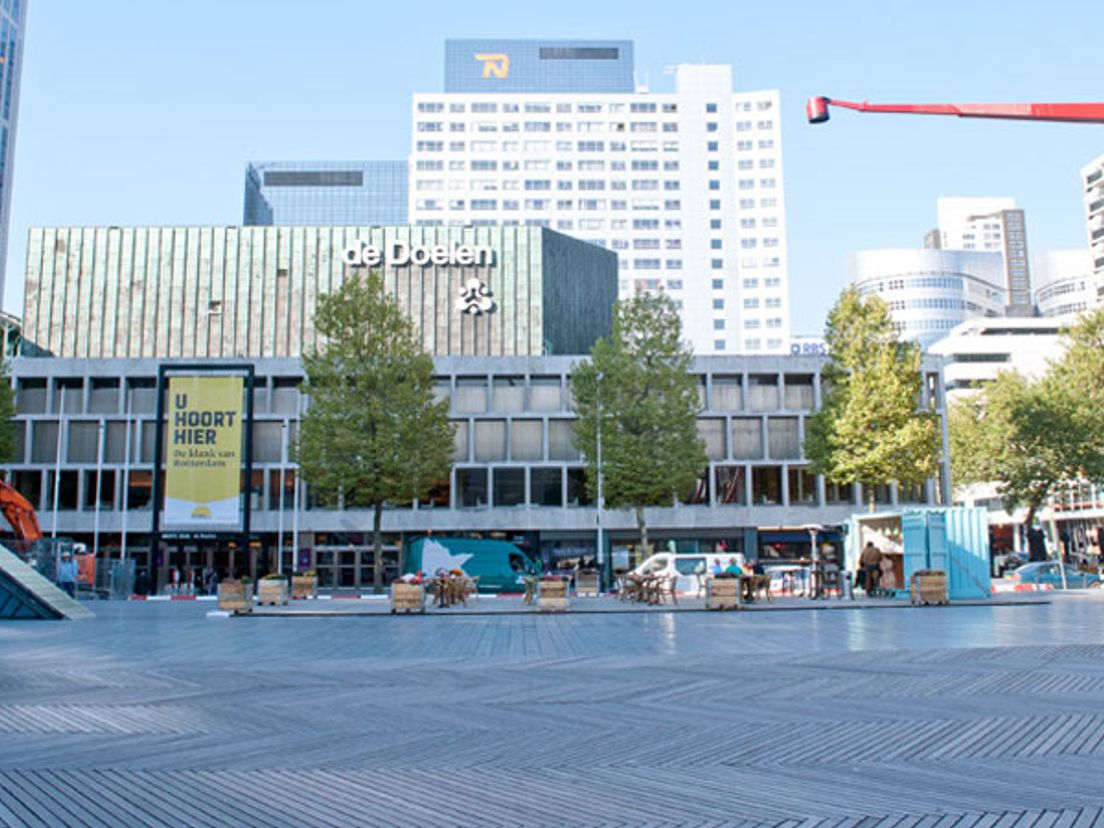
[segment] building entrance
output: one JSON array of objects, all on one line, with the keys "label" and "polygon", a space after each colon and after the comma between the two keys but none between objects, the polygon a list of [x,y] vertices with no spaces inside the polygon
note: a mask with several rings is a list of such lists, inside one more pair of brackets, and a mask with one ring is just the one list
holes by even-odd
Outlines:
[{"label": "building entrance", "polygon": [[[316,547],[314,551],[314,567],[318,576],[320,589],[354,589],[371,588],[374,583],[374,555],[372,546],[356,545],[326,545]],[[399,576],[399,547],[395,545],[385,545],[382,550],[383,572],[382,583],[386,585]]]}]

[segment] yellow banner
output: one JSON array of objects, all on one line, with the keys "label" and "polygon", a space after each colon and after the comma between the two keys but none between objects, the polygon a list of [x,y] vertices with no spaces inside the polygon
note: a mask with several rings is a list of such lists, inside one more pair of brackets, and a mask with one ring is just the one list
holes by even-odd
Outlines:
[{"label": "yellow banner", "polygon": [[241,492],[243,380],[241,376],[178,376],[169,378],[164,528],[241,526]]}]

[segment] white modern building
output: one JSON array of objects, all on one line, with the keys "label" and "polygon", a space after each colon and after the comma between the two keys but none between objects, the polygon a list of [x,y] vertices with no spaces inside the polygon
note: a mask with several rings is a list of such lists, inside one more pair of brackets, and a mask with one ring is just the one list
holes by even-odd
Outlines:
[{"label": "white modern building", "polygon": [[697,353],[786,354],[790,348],[785,212],[778,91],[734,92],[730,66],[683,64],[674,68],[674,92],[652,92],[634,83],[631,41],[447,41],[445,92],[413,96],[413,149],[410,158],[410,223],[418,225],[540,225],[604,246],[619,255],[619,289],[622,296],[638,290],[667,292],[681,307],[685,333]]},{"label": "white modern building", "polygon": [[1060,330],[1076,322],[1075,316],[1058,317],[973,319],[959,325],[928,349],[931,354],[944,357],[944,379],[949,399],[971,394],[986,382],[994,380],[1000,372],[1014,371],[1030,379],[1036,379],[1046,374],[1051,363],[1061,357],[1063,351]]},{"label": "white modern building", "polygon": [[975,317],[995,317],[1003,314],[1005,305],[1003,254],[995,251],[987,252],[926,249],[880,249],[854,252],[848,259],[848,280],[865,295],[876,295],[886,301],[901,338],[913,340],[926,347],[966,320]]},{"label": "white modern building", "polygon": [[1033,262],[1036,288],[1036,304],[1041,315],[1045,317],[1063,316],[1082,312],[1097,305],[1097,294],[1093,273],[1092,258],[1088,248],[1075,248],[1066,250],[1050,251],[1036,255]]},{"label": "white modern building", "polygon": [[1086,218],[1086,226],[1096,290],[1096,304],[1104,298],[1104,153],[1087,164],[1081,171],[1084,185],[1084,202]]}]

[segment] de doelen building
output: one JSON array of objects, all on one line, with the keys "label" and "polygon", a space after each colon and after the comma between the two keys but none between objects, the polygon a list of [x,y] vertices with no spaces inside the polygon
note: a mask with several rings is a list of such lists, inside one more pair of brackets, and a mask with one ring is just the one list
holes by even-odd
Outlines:
[{"label": "de doelen building", "polygon": [[[317,567],[324,583],[353,587],[372,581],[368,511],[320,509],[297,479],[288,455],[301,409],[302,353],[317,342],[312,322],[319,297],[353,276],[373,269],[400,300],[436,361],[439,393],[449,398],[456,429],[456,466],[424,502],[388,509],[383,526],[393,544],[409,533],[498,532],[546,559],[593,552],[598,515],[586,497],[582,458],[571,442],[570,370],[598,337],[609,333],[618,278],[615,254],[539,227],[164,227],[32,229],[28,251],[24,337],[53,357],[21,357],[14,361],[22,450],[12,467],[14,483],[32,500],[49,532],[55,519],[54,470],[59,461],[57,532],[91,542],[98,526],[100,549],[117,555],[125,525],[127,548],[147,567],[156,438],[156,378],[162,365],[248,363],[254,370],[253,470],[246,495],[252,507],[253,556],[247,558],[222,538],[169,538],[160,566],[263,569],[282,535],[287,566],[297,541],[300,567]],[[698,423],[710,461],[697,488],[669,507],[648,510],[648,522],[660,542],[674,540],[685,548],[723,543],[734,552],[796,554],[807,540],[804,524],[840,524],[861,502],[861,491],[829,485],[809,472],[802,448],[806,420],[820,403],[822,357],[698,357],[695,362],[704,407]],[[616,552],[636,536],[629,512],[606,512],[600,517]],[[908,491],[887,488],[876,493],[881,502],[937,502],[946,480]],[[937,365],[925,365],[927,401],[941,412],[943,393]]]}]

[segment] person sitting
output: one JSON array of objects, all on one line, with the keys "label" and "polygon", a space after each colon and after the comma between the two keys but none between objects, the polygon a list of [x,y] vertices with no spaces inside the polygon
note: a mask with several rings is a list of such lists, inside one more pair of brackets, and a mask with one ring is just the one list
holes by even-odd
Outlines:
[{"label": "person sitting", "polygon": [[743,568],[735,557],[729,559],[729,564],[724,570],[724,574],[739,576],[744,574],[744,570]]}]

